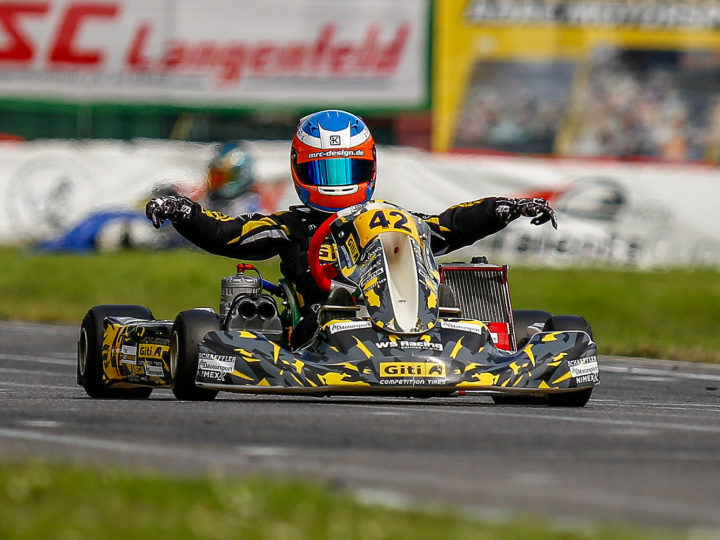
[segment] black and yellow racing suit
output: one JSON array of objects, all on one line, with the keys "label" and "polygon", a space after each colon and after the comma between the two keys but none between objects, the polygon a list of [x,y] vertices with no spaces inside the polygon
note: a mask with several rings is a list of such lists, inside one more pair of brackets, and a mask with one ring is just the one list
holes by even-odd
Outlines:
[{"label": "black and yellow racing suit", "polygon": [[[327,294],[318,287],[309,270],[307,257],[310,241],[315,231],[330,215],[304,206],[294,206],[286,210],[267,215],[255,213],[234,217],[203,208],[195,202],[188,219],[179,221],[173,225],[181,235],[199,247],[211,253],[242,260],[261,260],[279,256],[281,273],[295,288],[302,314],[306,318],[312,306],[316,307],[327,299]],[[426,221],[433,232],[431,246],[434,254],[441,255],[471,244],[504,228],[506,224],[495,214],[496,199],[491,197],[453,206],[437,215],[415,214]],[[323,249],[324,254],[334,254],[333,249]]]}]

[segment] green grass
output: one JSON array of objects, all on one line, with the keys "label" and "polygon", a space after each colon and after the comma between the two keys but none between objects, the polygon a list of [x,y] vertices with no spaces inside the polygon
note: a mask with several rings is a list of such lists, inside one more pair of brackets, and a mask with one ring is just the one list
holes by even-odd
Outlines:
[{"label": "green grass", "polygon": [[336,492],[318,484],[228,478],[222,474],[197,477],[170,477],[154,473],[130,473],[115,469],[97,469],[32,462],[22,464],[10,463],[0,464],[0,538],[7,540],[41,539],[45,540],[96,539],[110,540],[203,539],[352,540],[418,540],[422,539],[543,540],[602,539],[607,540],[672,538],[671,534],[639,532],[628,529],[610,528],[575,531],[555,529],[541,522],[527,519],[509,524],[491,524],[454,515],[448,511],[428,512],[390,508],[359,502],[346,494]]},{"label": "green grass", "polygon": [[[656,357],[684,360],[720,362],[720,271],[713,269],[642,271],[609,268],[595,269],[554,269],[513,266],[510,271],[511,294],[515,308],[545,309],[556,314],[582,314],[591,322],[601,354]],[[191,250],[179,250],[163,252],[123,252],[95,255],[61,255],[24,253],[14,249],[0,249],[3,265],[0,275],[0,319],[79,324],[89,306],[105,303],[146,304],[158,318],[173,318],[178,311],[195,307],[218,307],[221,278],[234,272],[235,261]],[[278,260],[258,264],[267,280],[278,279]]]}]

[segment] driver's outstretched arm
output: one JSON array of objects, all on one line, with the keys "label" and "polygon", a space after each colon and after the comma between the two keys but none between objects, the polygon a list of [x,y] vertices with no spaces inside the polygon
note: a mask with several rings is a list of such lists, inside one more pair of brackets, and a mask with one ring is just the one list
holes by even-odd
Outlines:
[{"label": "driver's outstretched arm", "polygon": [[470,202],[462,203],[451,207],[436,216],[422,216],[430,226],[433,232],[431,246],[435,255],[441,255],[472,244],[478,240],[501,230],[508,224],[496,214],[497,198],[491,197]]},{"label": "driver's outstretched arm", "polygon": [[283,212],[267,215],[257,213],[234,217],[203,208],[197,203],[193,203],[193,207],[187,218],[172,223],[180,234],[199,247],[211,253],[236,258],[255,260],[265,259],[277,255],[290,241],[290,232],[280,216]]}]

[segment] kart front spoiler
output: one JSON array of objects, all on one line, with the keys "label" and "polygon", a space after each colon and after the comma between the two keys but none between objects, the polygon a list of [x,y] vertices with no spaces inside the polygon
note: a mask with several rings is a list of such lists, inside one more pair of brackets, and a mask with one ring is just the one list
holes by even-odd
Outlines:
[{"label": "kart front spoiler", "polygon": [[536,334],[521,350],[513,353],[498,350],[489,339],[478,347],[477,336],[453,336],[432,347],[430,343],[400,341],[392,347],[366,340],[356,339],[358,345],[343,352],[341,359],[331,346],[326,357],[313,350],[289,351],[255,333],[246,331],[221,331],[209,333],[200,345],[196,386],[231,392],[289,394],[446,394],[465,391],[539,396],[576,391],[591,387],[600,382],[596,345],[584,331],[567,331]]}]

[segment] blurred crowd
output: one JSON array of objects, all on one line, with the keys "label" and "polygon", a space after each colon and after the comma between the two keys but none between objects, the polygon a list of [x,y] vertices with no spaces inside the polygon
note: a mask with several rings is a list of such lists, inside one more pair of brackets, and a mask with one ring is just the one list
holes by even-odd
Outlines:
[{"label": "blurred crowd", "polygon": [[666,160],[700,160],[705,159],[712,126],[711,119],[718,110],[718,98],[705,91],[683,89],[682,72],[675,67],[661,65],[642,70],[634,69],[617,55],[593,67],[583,93],[567,154],[589,156],[648,157]]},{"label": "blurred crowd", "polygon": [[[489,80],[471,86],[457,123],[454,148],[477,148],[508,152],[659,159],[672,161],[717,160],[720,156],[720,80],[717,75],[720,59],[712,57],[699,67],[692,58],[698,55],[657,51],[644,51],[629,53],[625,51],[606,52],[595,57],[586,77],[569,77],[565,83],[581,96],[574,104],[567,95],[547,91],[533,79],[533,85],[510,85]],[[668,54],[673,55],[673,61],[666,61]]]},{"label": "blurred crowd", "polygon": [[458,123],[454,147],[459,148],[473,148],[482,147],[509,152],[552,153],[553,141],[563,117],[566,104],[565,99],[544,97],[535,94],[528,88],[497,88],[487,85],[472,88],[461,114],[463,121]]}]

